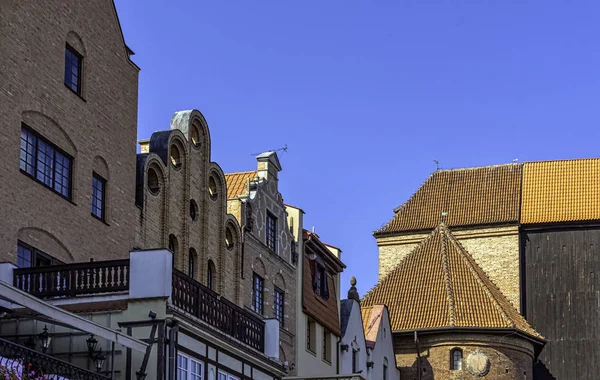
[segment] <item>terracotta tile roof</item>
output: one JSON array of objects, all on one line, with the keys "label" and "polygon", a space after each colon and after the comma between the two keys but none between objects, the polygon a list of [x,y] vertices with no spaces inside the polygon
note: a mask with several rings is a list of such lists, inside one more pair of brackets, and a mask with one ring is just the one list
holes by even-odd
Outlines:
[{"label": "terracotta tile roof", "polygon": [[382,320],[385,307],[384,305],[362,306],[361,304],[361,312],[366,344],[367,347],[373,349],[375,346],[380,325]]},{"label": "terracotta tile roof", "polygon": [[249,180],[255,180],[257,173],[256,169],[255,171],[240,172],[228,173],[225,174],[225,178],[227,186],[227,198],[229,199],[238,197],[247,193],[247,184]]},{"label": "terracotta tile roof", "polygon": [[383,227],[373,233],[377,236],[393,233],[434,229],[442,220],[442,212],[447,212],[444,221],[450,227],[474,225],[488,225],[504,223],[517,223],[519,219],[520,192],[522,173],[522,164],[507,164],[503,165],[447,170],[441,170],[434,172],[408,201],[396,210],[396,215]]},{"label": "terracotta tile roof", "polygon": [[521,224],[574,221],[600,220],[600,158],[535,162],[528,162],[524,164],[524,175],[522,193]]},{"label": "terracotta tile roof", "polygon": [[399,331],[421,329],[463,327],[482,328],[514,328],[534,336],[541,338],[491,281],[470,255],[454,237],[445,225],[440,225],[408,255],[378,284],[360,302],[365,307],[384,303],[388,307],[392,330]]}]

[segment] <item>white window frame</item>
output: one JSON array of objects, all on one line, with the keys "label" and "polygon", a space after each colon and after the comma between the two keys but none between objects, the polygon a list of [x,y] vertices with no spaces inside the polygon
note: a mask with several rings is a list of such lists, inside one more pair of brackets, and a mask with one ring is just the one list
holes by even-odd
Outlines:
[{"label": "white window frame", "polygon": [[[204,375],[204,362],[185,354],[179,352],[177,355],[177,380],[205,380]],[[180,357],[186,360],[186,368],[180,367]],[[198,365],[199,371],[198,373],[192,373],[193,364]],[[180,377],[180,371],[185,373],[185,378]]]},{"label": "white window frame", "polygon": [[218,373],[217,380],[221,380],[221,375],[225,376],[224,379],[225,380],[239,380],[239,378],[228,373],[222,370],[218,370]]}]

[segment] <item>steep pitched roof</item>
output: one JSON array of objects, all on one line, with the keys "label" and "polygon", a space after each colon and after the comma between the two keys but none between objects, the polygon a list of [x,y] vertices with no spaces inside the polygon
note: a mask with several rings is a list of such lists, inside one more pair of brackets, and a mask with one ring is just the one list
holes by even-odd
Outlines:
[{"label": "steep pitched roof", "polygon": [[345,299],[340,301],[340,323],[341,331],[342,335],[344,335],[346,331],[348,324],[352,311],[353,305],[355,301],[351,299]]},{"label": "steep pitched roof", "polygon": [[435,171],[408,201],[396,210],[396,214],[384,227],[374,232],[375,236],[412,231],[434,229],[441,220],[443,212],[448,213],[445,217],[445,223],[450,227],[476,225],[488,225],[506,223],[518,223],[519,216],[520,193],[522,174],[522,164],[507,164],[503,165]]},{"label": "steep pitched roof", "polygon": [[361,306],[361,312],[366,344],[367,347],[373,349],[375,346],[377,339],[377,335],[382,321],[383,313],[385,309],[385,305]]},{"label": "steep pitched roof", "polygon": [[227,186],[227,198],[229,199],[236,198],[247,193],[247,184],[249,180],[255,180],[257,173],[256,169],[255,171],[239,172],[229,173],[225,173],[225,178]]},{"label": "steep pitched roof", "polygon": [[360,303],[366,307],[384,303],[388,307],[392,330],[401,331],[421,329],[466,327],[491,329],[514,328],[536,337],[542,338],[526,321],[491,281],[470,255],[455,238],[445,225],[441,224],[408,255],[378,284],[366,295]]},{"label": "steep pitched roof", "polygon": [[521,223],[525,224],[596,220],[600,220],[600,158],[584,159],[534,162],[526,162],[524,167],[522,196]]}]

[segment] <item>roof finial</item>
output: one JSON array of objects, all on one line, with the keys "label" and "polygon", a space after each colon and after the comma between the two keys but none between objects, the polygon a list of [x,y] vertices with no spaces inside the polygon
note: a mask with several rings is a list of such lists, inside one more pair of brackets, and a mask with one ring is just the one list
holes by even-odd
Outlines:
[{"label": "roof finial", "polygon": [[439,169],[439,161],[437,160],[433,160],[436,165],[436,171],[440,170]]},{"label": "roof finial", "polygon": [[351,287],[350,288],[348,291],[348,299],[352,299],[360,303],[360,298],[357,290],[355,286],[357,282],[355,277],[353,275],[350,280]]},{"label": "roof finial", "polygon": [[447,218],[448,212],[446,211],[442,211],[440,217],[440,223],[442,224],[446,224],[447,222]]}]

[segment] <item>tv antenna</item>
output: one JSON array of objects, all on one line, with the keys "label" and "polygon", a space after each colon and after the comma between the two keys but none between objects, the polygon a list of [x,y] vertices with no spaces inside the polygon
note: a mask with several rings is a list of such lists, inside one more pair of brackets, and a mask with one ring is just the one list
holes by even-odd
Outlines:
[{"label": "tv antenna", "polygon": [[[284,152],[284,153],[288,151],[288,147],[286,143],[283,147],[277,149],[267,150],[266,152],[280,152]],[[261,153],[256,153],[250,154],[253,156],[257,156],[265,152],[259,152]]]},{"label": "tv antenna", "polygon": [[439,161],[437,160],[433,160],[436,165],[436,171],[439,170]]}]

